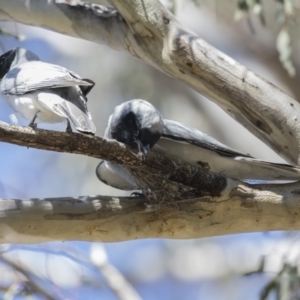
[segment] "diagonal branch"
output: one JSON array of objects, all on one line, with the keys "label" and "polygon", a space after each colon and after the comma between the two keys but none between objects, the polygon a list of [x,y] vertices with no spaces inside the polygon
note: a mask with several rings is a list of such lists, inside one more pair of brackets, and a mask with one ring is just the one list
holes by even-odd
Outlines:
[{"label": "diagonal branch", "polygon": [[23,275],[26,283],[32,290],[31,292],[33,292],[43,296],[44,297],[49,300],[56,300],[57,298],[53,296],[53,290],[46,286],[42,279],[34,274],[33,274],[21,265],[20,265],[15,261],[9,260],[0,255],[0,261],[5,264],[9,266],[14,270]]},{"label": "diagonal branch", "polygon": [[65,4],[73,1],[62,1],[32,0],[28,1],[18,0],[13,0],[9,1],[2,1],[0,9],[0,21],[13,21],[29,25],[36,26],[51,30],[74,37],[88,40],[94,42],[104,44],[119,50],[123,49],[126,51],[127,47],[125,41],[125,31],[127,26],[123,19],[115,9],[99,5],[95,5],[78,1],[73,5]]},{"label": "diagonal branch", "polygon": [[[183,26],[159,1],[141,0],[112,0],[113,4],[129,25],[134,33],[134,41],[139,35],[138,45],[132,47],[138,57],[151,64],[165,73],[184,82],[202,94],[215,102],[225,111],[287,160],[295,164],[300,163],[300,104],[272,84],[253,73],[245,67],[211,46],[195,34]],[[133,40],[131,45],[135,45]]]},{"label": "diagonal branch", "polygon": [[104,44],[115,49],[126,52],[157,68],[167,74],[182,81],[218,104],[226,112],[247,128],[289,162],[296,164],[300,163],[300,104],[271,84],[221,52],[211,46],[185,27],[157,0],[110,0],[117,10],[110,8],[102,8],[98,5],[87,4],[77,1],[72,1],[73,5],[64,4],[71,1],[60,0],[56,3],[47,1],[31,0],[29,9],[23,0],[12,0],[1,3],[0,20],[11,21],[47,28],[72,36]]}]

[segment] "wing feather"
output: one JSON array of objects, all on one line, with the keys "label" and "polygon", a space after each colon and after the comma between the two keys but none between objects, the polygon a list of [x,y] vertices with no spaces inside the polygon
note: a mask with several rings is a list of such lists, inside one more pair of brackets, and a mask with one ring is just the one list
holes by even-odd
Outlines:
[{"label": "wing feather", "polygon": [[[50,88],[69,87],[78,85],[81,86],[92,86],[95,84],[89,80],[82,79],[75,73],[66,69],[66,68],[59,66],[40,61],[31,61],[22,64],[21,66],[16,66],[6,74],[5,79],[1,81],[1,90],[2,94],[17,95],[23,94],[41,89]],[[87,89],[88,93],[90,91]]]},{"label": "wing feather", "polygon": [[[123,174],[124,176],[125,169],[119,165],[119,169],[116,165],[117,170],[113,168],[113,164],[106,161],[101,161],[98,165],[96,169],[96,174],[99,180],[103,183],[118,189],[130,191],[128,190],[137,190],[138,188],[137,186],[130,182],[125,179],[122,175]],[[124,169],[123,171],[122,173],[122,168]]]},{"label": "wing feather", "polygon": [[232,157],[238,156],[249,157],[249,158],[253,157],[248,154],[243,153],[233,149],[223,144],[211,137],[193,128],[190,128],[178,122],[164,119],[163,121],[164,123],[163,134],[162,136],[180,141],[187,142],[196,146],[208,149],[216,152],[220,155]]},{"label": "wing feather", "polygon": [[154,150],[178,157],[187,162],[192,164],[199,165],[209,170],[214,173],[220,173],[226,176],[247,181],[252,180],[265,180],[270,181],[277,180],[281,181],[292,180],[300,180],[300,168],[292,165],[268,162],[251,157],[251,156],[232,149],[212,138],[195,129],[187,127],[177,122],[168,120],[164,120],[164,126],[163,135],[154,147]]},{"label": "wing feather", "polygon": [[[63,116],[69,120],[74,126],[77,130],[84,133],[95,134],[96,130],[95,126],[91,119],[89,115],[72,103],[61,98],[59,101],[53,101],[54,94],[49,93],[39,93],[38,100],[41,105],[51,111],[56,113],[61,116]],[[55,98],[57,99],[59,97],[59,96]]]}]

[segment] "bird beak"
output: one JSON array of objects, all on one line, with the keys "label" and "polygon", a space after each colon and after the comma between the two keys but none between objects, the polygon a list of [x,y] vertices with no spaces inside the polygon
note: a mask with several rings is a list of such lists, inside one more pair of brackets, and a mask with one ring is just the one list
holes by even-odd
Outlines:
[{"label": "bird beak", "polygon": [[145,146],[143,145],[141,141],[140,142],[139,140],[135,142],[137,143],[139,152],[142,152],[143,156],[143,158],[142,156],[143,160],[145,160],[150,151],[150,146],[149,144]]}]

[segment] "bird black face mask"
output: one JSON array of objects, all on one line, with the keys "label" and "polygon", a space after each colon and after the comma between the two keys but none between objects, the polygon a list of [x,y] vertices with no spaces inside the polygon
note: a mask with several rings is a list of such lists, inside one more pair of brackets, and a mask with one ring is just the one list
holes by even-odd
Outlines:
[{"label": "bird black face mask", "polygon": [[163,130],[163,122],[160,114],[153,106],[146,102],[142,102],[142,100],[135,100],[138,102],[131,102],[133,101],[126,102],[116,108],[114,114],[111,116],[109,130],[108,134],[110,138],[114,139],[127,145],[131,148],[137,150],[143,154],[144,160],[149,153],[149,152],[159,139]]},{"label": "bird black face mask", "polygon": [[16,54],[16,49],[13,49],[9,51],[0,56],[0,81],[4,77],[9,70],[15,58]]}]

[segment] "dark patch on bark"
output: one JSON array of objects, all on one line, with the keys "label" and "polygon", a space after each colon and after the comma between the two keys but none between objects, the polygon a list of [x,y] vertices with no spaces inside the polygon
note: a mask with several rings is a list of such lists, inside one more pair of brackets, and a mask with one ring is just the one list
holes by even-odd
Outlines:
[{"label": "dark patch on bark", "polygon": [[297,190],[293,190],[291,193],[295,195],[300,195],[300,189],[295,189]]},{"label": "dark patch on bark", "polygon": [[206,162],[198,161],[197,164],[204,169],[209,170],[210,170],[210,167],[208,163]]},{"label": "dark patch on bark", "polygon": [[169,24],[170,23],[170,19],[168,18],[164,15],[163,16],[163,20],[164,24]]}]

